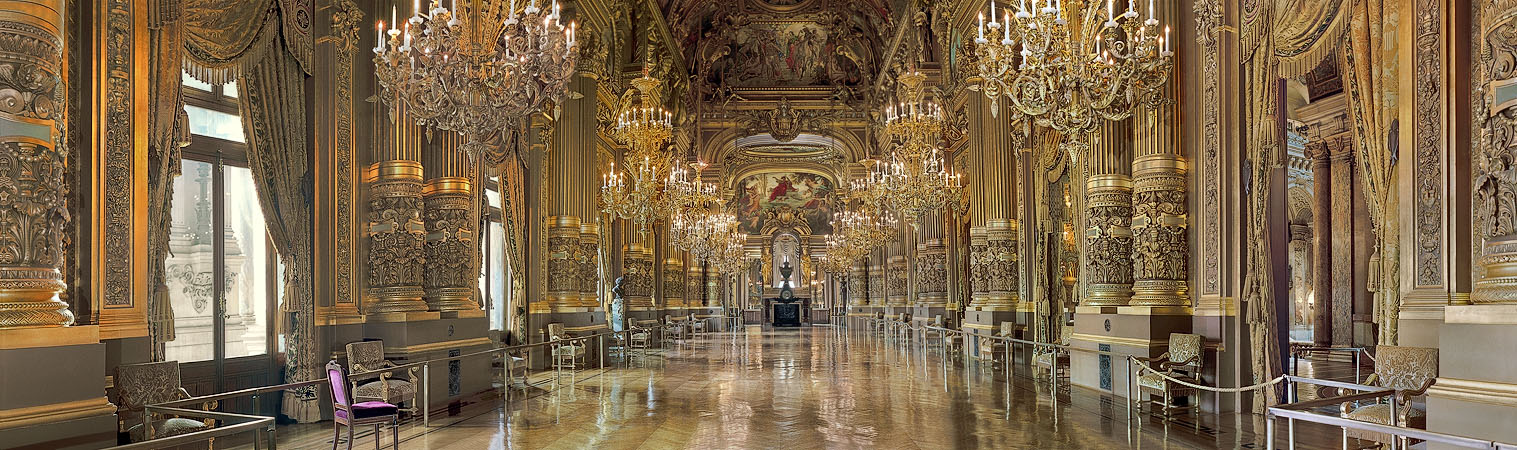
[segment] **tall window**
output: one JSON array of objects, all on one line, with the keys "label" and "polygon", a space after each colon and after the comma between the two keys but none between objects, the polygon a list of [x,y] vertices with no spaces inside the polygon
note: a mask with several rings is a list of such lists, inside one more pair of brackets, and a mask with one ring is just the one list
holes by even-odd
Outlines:
[{"label": "tall window", "polygon": [[481,234],[483,240],[485,253],[481,267],[480,286],[486,297],[482,303],[489,315],[490,326],[492,330],[505,330],[507,313],[510,303],[511,290],[509,284],[512,277],[505,250],[505,229],[502,221],[503,217],[499,207],[501,199],[499,189],[491,180],[486,191],[488,225]]},{"label": "tall window", "polygon": [[213,86],[184,77],[186,109],[193,138],[183,155],[181,175],[175,181],[166,272],[175,325],[175,339],[166,344],[167,358],[181,362],[216,361],[270,354],[277,339],[273,339],[276,293],[274,270],[277,263],[247,161],[242,125],[237,111],[235,84]]}]

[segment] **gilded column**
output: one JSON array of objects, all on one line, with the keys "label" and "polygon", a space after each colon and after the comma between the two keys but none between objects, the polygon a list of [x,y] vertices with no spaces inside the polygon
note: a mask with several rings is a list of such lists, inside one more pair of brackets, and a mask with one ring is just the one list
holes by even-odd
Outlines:
[{"label": "gilded column", "polygon": [[65,192],[61,192],[66,159],[58,140],[63,127],[59,124],[64,79],[61,5],[63,1],[48,2],[0,2],[7,7],[0,11],[0,161],[0,173],[8,182],[0,199],[0,209],[9,220],[0,256],[0,328],[59,327],[72,325],[75,316],[58,296],[66,287],[61,274],[63,228],[69,218],[65,211]]},{"label": "gilded column", "polygon": [[721,306],[722,296],[721,276],[714,265],[706,264],[704,271],[705,296],[703,305],[689,305],[693,308],[707,308]]},{"label": "gilded column", "polygon": [[580,227],[578,261],[578,268],[575,278],[577,282],[580,306],[589,307],[597,307],[601,305],[600,301],[599,284],[600,277],[599,273],[601,229],[598,223],[581,222]]},{"label": "gilded column", "polygon": [[408,118],[403,110],[397,110],[392,115],[388,133],[384,134],[376,150],[378,161],[366,168],[365,177],[369,192],[367,227],[369,254],[367,259],[368,279],[365,300],[365,313],[372,315],[402,312],[426,311],[428,305],[423,301],[422,274],[424,260],[426,231],[421,218],[422,205],[423,173],[421,162],[421,129]]},{"label": "gilded column", "polygon": [[888,285],[887,289],[889,293],[888,297],[890,306],[908,306],[909,297],[908,290],[908,262],[906,257],[902,255],[895,255],[890,258],[888,263],[886,276]]},{"label": "gilded column", "polygon": [[982,306],[1012,306],[1020,299],[1019,291],[1020,267],[1018,263],[1018,222],[1013,219],[992,219],[987,225],[986,244],[983,256],[987,278],[986,282],[987,296]]},{"label": "gilded column", "polygon": [[664,295],[666,303],[665,309],[671,310],[682,309],[686,307],[686,270],[684,265],[683,258],[673,256],[667,258],[663,265],[664,275]]},{"label": "gilded column", "polygon": [[847,278],[848,296],[849,304],[853,306],[869,306],[868,268],[867,263],[856,263],[851,268]]},{"label": "gilded column", "polygon": [[947,302],[947,280],[948,276],[946,248],[943,243],[943,212],[933,212],[926,215],[920,226],[918,239],[921,243],[917,245],[915,263],[917,304],[924,306],[944,306]]},{"label": "gilded column", "polygon": [[887,292],[886,270],[887,266],[883,261],[882,250],[876,250],[876,255],[871,258],[871,264],[868,269],[868,290],[869,304],[878,307],[887,306],[888,298],[886,294]]},{"label": "gilded column", "polygon": [[1129,121],[1105,121],[1094,135],[1089,161],[1092,175],[1087,179],[1086,240],[1086,269],[1088,283],[1083,306],[1116,306],[1128,304],[1133,294],[1133,235],[1131,227],[1133,207],[1133,183],[1129,174],[1131,169],[1131,127]]},{"label": "gilded column", "polygon": [[989,270],[991,258],[988,257],[988,230],[984,227],[971,227],[969,231],[970,244],[969,249],[969,284],[971,296],[970,305],[977,306],[985,304],[989,298]]},{"label": "gilded column", "polygon": [[693,259],[685,269],[686,271],[684,279],[685,283],[685,301],[684,308],[697,307],[705,295],[705,285],[702,279],[704,263]]},{"label": "gilded column", "polygon": [[458,147],[463,138],[456,133],[434,132],[429,142],[425,142],[424,163],[426,178],[422,188],[423,202],[423,222],[425,229],[425,270],[423,274],[424,299],[431,311],[480,311],[476,298],[480,259],[476,235],[478,203],[473,196],[475,165]]},{"label": "gilded column", "polygon": [[[1133,253],[1133,292],[1131,304],[1137,306],[1189,306],[1188,271],[1189,252],[1187,214],[1187,164],[1179,144],[1180,116],[1175,102],[1166,102],[1149,111],[1139,110],[1131,121],[1135,122],[1132,173],[1132,214],[1131,225]],[[1178,98],[1178,78],[1172,72],[1161,89],[1161,95],[1170,99]],[[1174,5],[1166,2],[1162,16],[1177,17]]]},{"label": "gilded column", "polygon": [[629,309],[636,308],[647,310],[653,308],[652,298],[653,266],[653,252],[641,243],[631,243],[624,250],[624,270],[623,274],[626,305]]},{"label": "gilded column", "polygon": [[583,269],[581,227],[578,217],[566,215],[556,215],[550,217],[548,232],[547,292],[549,305],[555,309],[578,306],[582,284],[578,276]]},{"label": "gilded column", "polygon": [[1016,262],[1019,244],[1017,234],[1017,149],[1021,144],[1026,123],[1010,121],[1004,114],[997,117],[990,114],[990,102],[981,96],[975,96],[970,105],[979,105],[971,109],[971,133],[978,137],[971,142],[970,182],[970,244],[971,308],[1000,311],[1016,302],[1020,283]]}]

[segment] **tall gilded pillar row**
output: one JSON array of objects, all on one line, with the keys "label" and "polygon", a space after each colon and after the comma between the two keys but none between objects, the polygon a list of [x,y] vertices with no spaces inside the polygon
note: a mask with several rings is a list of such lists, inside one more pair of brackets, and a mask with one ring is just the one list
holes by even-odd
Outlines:
[{"label": "tall gilded pillar row", "polygon": [[423,298],[423,272],[426,232],[421,216],[422,211],[423,171],[421,160],[422,130],[407,117],[404,110],[396,110],[388,130],[375,148],[377,162],[366,168],[365,177],[369,192],[367,230],[369,253],[367,260],[368,276],[364,312],[369,315],[379,316],[428,310]]},{"label": "tall gilded pillar row", "polygon": [[423,185],[423,223],[425,227],[425,270],[423,274],[424,298],[430,310],[448,312],[470,312],[481,311],[476,299],[480,261],[477,224],[478,203],[473,195],[475,168],[476,164],[458,147],[463,138],[456,133],[434,132],[430,140],[423,138],[423,162],[426,179]]},{"label": "tall gilded pillar row", "polygon": [[[1133,295],[1130,304],[1134,306],[1189,306],[1188,271],[1189,255],[1187,193],[1187,164],[1179,144],[1179,119],[1177,102],[1167,102],[1150,111],[1138,110],[1131,121],[1135,122],[1132,170],[1132,225]],[[1178,98],[1178,79],[1172,73],[1160,92],[1167,98]],[[1164,16],[1177,17],[1173,11],[1162,11]],[[1167,3],[1163,9],[1173,10],[1175,6]]]},{"label": "tall gilded pillar row", "polygon": [[1104,121],[1093,137],[1089,161],[1091,174],[1087,181],[1086,238],[1086,258],[1087,290],[1082,306],[1120,306],[1128,304],[1133,294],[1133,233],[1131,228],[1133,208],[1133,192],[1131,154],[1132,128],[1129,120],[1120,121]]},{"label": "tall gilded pillar row", "polygon": [[[1014,123],[1003,114],[996,116],[990,114],[990,102],[978,96],[970,102],[979,106],[972,110],[971,134],[976,140],[971,143],[970,190],[971,241],[970,252],[972,300],[970,307],[986,311],[1005,312],[1016,302],[1019,290],[1017,220],[1017,161],[1018,134],[1023,132],[1026,125],[1021,122]],[[994,327],[994,322],[1005,319],[991,314],[980,325]]]}]

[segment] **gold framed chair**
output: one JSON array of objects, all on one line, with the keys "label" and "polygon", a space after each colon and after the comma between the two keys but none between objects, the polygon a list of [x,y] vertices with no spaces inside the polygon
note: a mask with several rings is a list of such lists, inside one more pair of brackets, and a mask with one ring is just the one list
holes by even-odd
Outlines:
[{"label": "gold framed chair", "polygon": [[[923,327],[923,339],[929,342],[928,337],[937,337],[940,341],[945,337],[946,333],[942,331],[930,328]],[[935,315],[927,324],[927,326],[938,328],[944,328],[944,324],[942,315]]]},{"label": "gold framed chair", "polygon": [[705,333],[707,328],[705,320],[697,318],[695,313],[691,313],[688,315],[688,319],[690,326],[692,335],[699,333]]},{"label": "gold framed chair", "polygon": [[[1395,426],[1426,429],[1426,414],[1412,406],[1411,398],[1423,395],[1436,382],[1438,375],[1438,349],[1434,348],[1381,345],[1376,347],[1374,372],[1363,384],[1395,389],[1395,393],[1389,401],[1395,402],[1396,409]],[[1349,402],[1341,405],[1342,417],[1360,421],[1391,426],[1391,403],[1377,402],[1365,405]],[[1351,438],[1393,445],[1394,436],[1382,433],[1344,428],[1344,445],[1347,449],[1347,439]],[[1345,394],[1344,390],[1340,390],[1340,395]]]},{"label": "gold framed chair", "polygon": [[[1138,398],[1132,400],[1141,411],[1144,402],[1159,407],[1166,420],[1172,417],[1171,412],[1175,410],[1191,410],[1193,415],[1199,414],[1200,390],[1168,380],[1159,373],[1194,384],[1199,384],[1204,358],[1202,335],[1186,333],[1170,333],[1168,350],[1157,358],[1144,360],[1157,371],[1142,371],[1137,380]],[[1174,400],[1179,397],[1188,397],[1188,404],[1181,406],[1174,405]],[[1162,401],[1150,400],[1153,395],[1162,396]]]},{"label": "gold framed chair", "polygon": [[572,370],[577,368],[579,364],[584,362],[586,351],[586,345],[584,341],[571,341],[563,323],[549,323],[547,327],[554,370],[566,368]]},{"label": "gold framed chair", "polygon": [[[1041,374],[1055,374],[1061,378],[1067,378],[1070,359],[1070,355],[1066,349],[1044,347],[1034,357],[1034,364],[1039,369],[1034,376],[1041,376]],[[1067,346],[1072,341],[1073,327],[1066,325],[1061,327],[1059,339],[1056,344]]]},{"label": "gold framed chair", "polygon": [[[199,419],[175,417],[155,418],[149,424],[144,410],[147,405],[186,399],[193,397],[181,385],[180,371],[178,361],[166,361],[135,364],[124,364],[116,368],[114,378],[117,390],[118,414],[121,426],[131,442],[141,442],[150,438],[161,438],[201,431],[215,427],[215,419]],[[202,403],[202,409],[211,410],[217,408],[217,401]]]},{"label": "gold framed chair", "polygon": [[[409,406],[402,409],[414,414],[417,410],[416,399],[417,389],[414,381],[419,379],[417,371],[414,367],[407,370],[406,378],[396,378],[394,372],[385,372],[376,376],[354,377],[350,376],[349,380],[351,384],[353,400],[360,402],[372,400],[397,405],[404,403]],[[350,374],[358,374],[370,371],[396,367],[394,363],[386,359],[383,341],[374,340],[349,343],[346,347],[348,362],[346,371]]]},{"label": "gold framed chair", "polygon": [[[1007,347],[1005,341],[989,337],[981,336],[979,339],[980,343],[979,347],[981,359],[992,362],[992,366],[999,360],[1004,360],[1007,352]],[[992,336],[997,337],[1015,337],[1016,323],[1009,321],[1001,321],[999,331]]]}]

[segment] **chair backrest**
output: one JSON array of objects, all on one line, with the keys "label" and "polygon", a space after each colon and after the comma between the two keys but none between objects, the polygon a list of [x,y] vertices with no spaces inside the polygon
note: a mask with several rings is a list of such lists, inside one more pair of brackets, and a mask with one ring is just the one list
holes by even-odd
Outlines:
[{"label": "chair backrest", "polygon": [[118,391],[118,405],[123,415],[122,420],[129,424],[140,419],[142,411],[146,405],[178,400],[181,386],[179,364],[175,361],[165,361],[136,364],[127,364],[118,366],[115,371],[114,381]]},{"label": "chair backrest", "polygon": [[671,315],[666,314],[664,318],[664,322],[667,324],[671,324],[675,322],[673,320]]},{"label": "chair backrest", "polygon": [[550,341],[551,340],[559,340],[565,338],[565,325],[562,323],[548,323],[547,328]]},{"label": "chair backrest", "polygon": [[1011,336],[1014,335],[1016,323],[1009,321],[1003,321],[1000,325],[1000,336]]},{"label": "chair backrest", "polygon": [[935,315],[932,321],[932,326],[937,327],[943,327],[943,319],[942,315]]},{"label": "chair backrest", "polygon": [[1074,331],[1072,326],[1064,325],[1060,330],[1060,339],[1058,343],[1064,345],[1068,345],[1072,342],[1073,332]]},{"label": "chair backrest", "polygon": [[1428,381],[1438,378],[1438,349],[1434,348],[1381,345],[1376,347],[1375,360],[1375,374],[1380,386],[1400,390],[1409,390],[1413,391],[1422,389]]},{"label": "chair backrest", "polygon": [[1199,368],[1202,358],[1202,336],[1197,334],[1181,333],[1171,333],[1169,336],[1169,361],[1180,364],[1192,364]]},{"label": "chair backrest", "polygon": [[334,403],[343,406],[351,406],[347,391],[347,385],[346,376],[342,366],[334,359],[329,362],[326,366],[329,382],[333,396]]},{"label": "chair backrest", "polygon": [[381,368],[385,358],[383,341],[376,340],[348,343],[346,348],[349,372],[364,372]]}]

